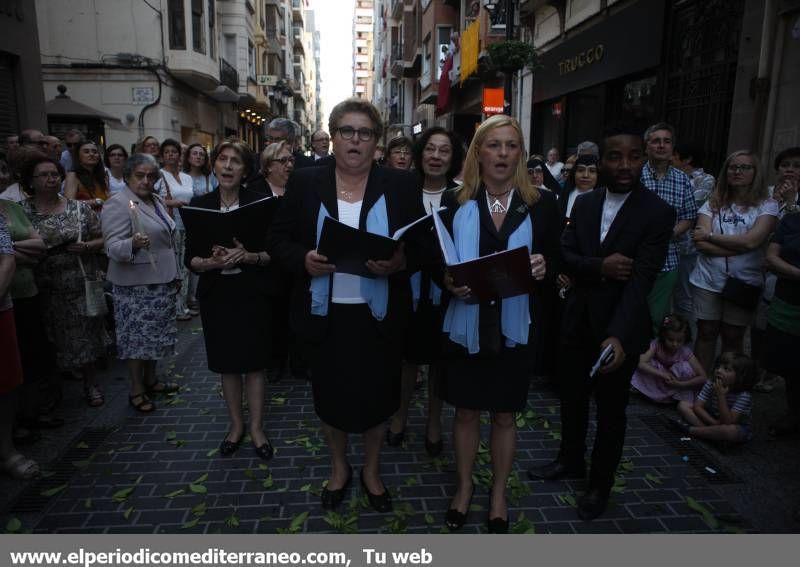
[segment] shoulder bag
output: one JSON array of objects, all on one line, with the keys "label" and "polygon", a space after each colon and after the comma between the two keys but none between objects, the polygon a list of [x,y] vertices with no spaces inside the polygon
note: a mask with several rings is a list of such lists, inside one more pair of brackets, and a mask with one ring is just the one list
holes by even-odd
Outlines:
[{"label": "shoulder bag", "polygon": [[[747,283],[735,277],[730,274],[728,258],[726,255],[725,259],[726,271],[726,281],[722,291],[723,298],[733,304],[746,309],[755,309],[760,299],[762,292],[762,287]],[[719,214],[719,223],[721,234],[724,234],[724,232],[721,218],[722,214],[721,208]]]}]

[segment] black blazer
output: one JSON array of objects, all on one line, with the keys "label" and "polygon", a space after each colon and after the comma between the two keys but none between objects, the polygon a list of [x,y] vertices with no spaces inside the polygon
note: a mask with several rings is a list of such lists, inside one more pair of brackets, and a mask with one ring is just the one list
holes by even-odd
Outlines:
[{"label": "black blazer", "polygon": [[[305,257],[309,250],[316,249],[316,234],[319,209],[322,203],[334,218],[338,218],[337,193],[335,177],[335,161],[324,167],[313,167],[295,171],[290,177],[284,200],[271,226],[268,241],[269,253],[287,270],[292,274],[293,284],[290,309],[290,324],[302,339],[313,342],[321,341],[327,332],[328,318],[311,315],[310,277],[305,268]],[[385,196],[390,234],[424,215],[416,178],[408,172],[389,169],[373,165],[368,178],[359,224],[360,229],[366,230],[366,218],[369,211],[381,196]],[[409,276],[420,265],[419,250],[406,245],[407,269],[389,277],[389,303],[386,317],[377,327],[387,334],[399,331],[407,320],[411,307]]]},{"label": "black blazer", "polygon": [[302,151],[297,151],[292,154],[295,159],[294,166],[295,170],[304,168],[313,167],[316,165],[316,160],[312,157],[308,157]]},{"label": "black blazer", "polygon": [[[676,216],[674,209],[654,193],[639,185],[631,193],[619,211],[602,243],[600,239],[601,217],[607,189],[599,188],[578,197],[573,206],[570,223],[564,231],[561,241],[565,273],[574,278],[574,288],[568,296],[563,319],[562,338],[567,343],[582,335],[578,330],[588,325],[592,335],[597,341],[597,345],[582,345],[588,348],[599,349],[599,343],[611,335],[620,340],[627,357],[637,356],[646,350],[651,334],[651,322],[647,298],[664,263]],[[633,275],[629,281],[623,282],[603,277],[600,269],[603,258],[615,253],[620,253],[633,259]]]},{"label": "black blazer", "polygon": [[[532,354],[530,358],[531,367],[535,369],[542,350],[544,334],[552,332],[548,327],[551,320],[551,308],[556,298],[554,285],[555,277],[561,270],[561,259],[559,241],[562,223],[553,193],[549,191],[540,191],[541,198],[532,206],[528,206],[515,191],[503,224],[498,232],[495,227],[486,203],[485,191],[481,188],[476,197],[480,214],[480,230],[479,255],[485,255],[506,249],[509,236],[521,225],[527,215],[531,220],[533,233],[532,254],[542,254],[545,258],[547,268],[546,275],[543,281],[538,282],[529,302],[529,307],[532,324],[527,347]],[[453,202],[449,209],[442,212],[442,220],[452,236],[454,216],[458,209],[457,203]],[[466,350],[445,338],[446,351],[460,351],[464,354]],[[486,306],[481,304],[481,317]]]},{"label": "black blazer", "polygon": [[[271,291],[272,286],[270,266],[259,266],[247,264],[240,264],[241,271],[240,279],[248,289],[259,289],[263,291]],[[194,197],[189,204],[194,207],[219,210],[221,202],[219,188],[206,194]],[[221,274],[219,269],[200,273],[197,293],[199,299],[208,292],[221,277],[232,277]],[[194,246],[187,233],[186,244],[185,264],[191,271],[191,259],[195,257],[210,257],[211,250],[201,250]],[[245,187],[240,187],[239,198],[240,206],[265,198],[264,194],[250,190]],[[257,252],[266,250],[266,228],[264,234],[264,246],[257,250],[248,250],[248,252]]]}]

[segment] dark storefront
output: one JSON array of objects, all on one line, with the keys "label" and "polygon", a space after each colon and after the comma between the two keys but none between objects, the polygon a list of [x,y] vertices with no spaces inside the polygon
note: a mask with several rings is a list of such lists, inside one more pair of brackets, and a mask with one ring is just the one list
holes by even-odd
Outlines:
[{"label": "dark storefront", "polygon": [[577,144],[585,140],[600,141],[605,125],[623,120],[642,129],[664,118],[675,125],[680,139],[694,142],[707,151],[706,166],[713,169],[722,161],[730,118],[743,0],[724,2],[693,0],[640,0],[542,55],[543,68],[535,72],[531,147],[535,153],[556,145],[564,156],[573,152]]}]

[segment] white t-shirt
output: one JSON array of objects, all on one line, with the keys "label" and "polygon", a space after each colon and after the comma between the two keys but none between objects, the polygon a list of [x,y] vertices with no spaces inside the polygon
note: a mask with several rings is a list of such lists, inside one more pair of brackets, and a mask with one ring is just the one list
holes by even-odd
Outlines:
[{"label": "white t-shirt", "polygon": [[600,241],[603,242],[611,226],[619,211],[629,196],[631,192],[623,193],[615,193],[610,191],[606,191],[602,212],[601,222]]},{"label": "white t-shirt", "polygon": [[[352,274],[338,273],[333,274],[331,303],[348,304],[362,304],[367,302],[361,293],[360,277]],[[337,201],[338,207],[339,221],[353,228],[358,228],[361,209],[364,200],[351,203],[341,200]]]},{"label": "white t-shirt", "polygon": [[123,178],[116,178],[108,168],[106,168],[109,180],[109,190],[111,194],[115,194],[123,189],[127,186]]},{"label": "white t-shirt", "polygon": [[[705,203],[697,213],[711,218],[711,234],[742,235],[752,229],[758,218],[764,215],[778,217],[779,211],[777,202],[771,198],[766,200],[756,207],[743,208],[736,206],[723,208],[720,212],[722,216],[722,232],[720,228],[720,214],[712,212],[709,202]],[[690,282],[697,287],[720,294],[727,279],[725,257],[713,256],[698,253],[697,263],[690,277]],[[762,268],[765,242],[763,246],[755,250],[727,257],[728,274],[752,285],[763,285],[764,281]]]},{"label": "white t-shirt", "polygon": [[592,189],[588,189],[583,191],[581,191],[576,188],[569,193],[567,207],[565,216],[569,219],[571,212],[572,208],[577,197],[578,196],[592,191]]},{"label": "white t-shirt", "polygon": [[440,208],[442,196],[447,187],[437,191],[430,191],[423,189],[423,204],[425,212],[429,213],[436,209]]},{"label": "white t-shirt", "polygon": [[551,165],[546,163],[548,169],[553,176],[553,177],[557,179],[561,172],[564,166],[563,162],[558,161]]},{"label": "white t-shirt", "polygon": [[[170,173],[165,170],[161,170],[162,178],[156,183],[155,188],[156,191],[162,198],[167,199],[167,192],[164,186],[163,180],[167,181],[171,195],[173,200],[179,200],[189,204],[194,195],[194,183],[192,178],[186,172],[179,172],[179,179],[177,179]],[[174,218],[177,230],[183,230],[184,226],[180,218],[179,208],[174,208]]]}]

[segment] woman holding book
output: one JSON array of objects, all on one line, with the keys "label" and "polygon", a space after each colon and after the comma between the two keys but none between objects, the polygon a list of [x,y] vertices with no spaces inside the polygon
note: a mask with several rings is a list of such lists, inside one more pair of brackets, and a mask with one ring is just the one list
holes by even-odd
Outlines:
[{"label": "woman holding book", "polygon": [[[542,323],[538,314],[547,299],[532,293],[469,305],[471,291],[468,286],[455,286],[452,277],[445,271],[444,284],[452,296],[446,310],[443,328],[445,335],[441,363],[440,392],[444,400],[455,406],[454,437],[456,464],[456,491],[446,516],[446,527],[456,531],[465,523],[474,490],[472,473],[479,442],[480,413],[485,410],[491,413],[490,446],[493,474],[487,526],[490,533],[505,533],[508,529],[506,485],[513,464],[516,441],[515,413],[526,407],[529,380],[537,354],[537,336]],[[556,273],[561,223],[554,196],[532,186],[526,172],[523,136],[517,120],[504,115],[495,115],[483,122],[476,132],[465,159],[463,186],[456,192],[457,208],[442,213],[444,223],[454,239],[459,262],[524,246],[528,249],[532,278],[540,282],[548,273]]]},{"label": "woman holding book", "polygon": [[399,406],[403,331],[412,306],[409,278],[415,258],[414,249],[399,244],[392,258],[365,262],[371,278],[339,272],[317,249],[325,217],[329,216],[348,226],[387,237],[424,214],[413,174],[373,165],[373,156],[383,128],[380,114],[371,103],[358,99],[349,99],[333,107],[328,123],[337,160],[327,166],[296,170],[289,181],[282,206],[272,226],[269,249],[294,277],[290,322],[308,348],[315,411],[321,420],[332,460],[331,476],[321,495],[322,507],[330,510],[341,504],[354,474],[345,457],[348,433],[363,433],[365,453],[360,480],[372,507],[380,513],[392,510],[390,494],[380,478],[379,458],[385,422]]},{"label": "woman holding book", "polygon": [[[404,441],[407,418],[415,382],[419,380],[424,365],[428,365],[428,407],[425,431],[425,451],[432,458],[442,453],[441,419],[442,401],[435,393],[435,384],[441,337],[442,314],[441,307],[441,288],[432,280],[429,270],[422,270],[411,275],[413,307],[413,315],[407,328],[404,358],[400,408],[391,421],[386,434],[387,445],[398,446]],[[461,170],[464,152],[462,142],[455,133],[440,127],[432,127],[423,132],[412,151],[414,166],[419,175],[419,197],[426,213],[443,206],[452,206],[456,204],[453,190],[459,186],[453,179]]]},{"label": "woman holding book", "polygon": [[[218,243],[204,250],[189,231],[187,235],[186,256],[187,267],[200,274],[197,292],[203,326],[209,369],[222,375],[222,387],[232,426],[220,446],[220,455],[225,456],[234,454],[246,434],[242,411],[243,375],[249,410],[249,433],[258,456],[266,461],[272,457],[273,449],[263,430],[263,419],[265,391],[265,370],[269,360],[270,328],[270,314],[268,290],[270,257],[266,250],[266,233],[264,243],[247,250],[239,240]],[[262,199],[263,195],[247,189],[241,184],[253,168],[254,159],[251,150],[242,142],[230,139],[222,142],[212,151],[211,160],[219,186],[211,192],[192,199],[190,206],[228,212]]]}]

